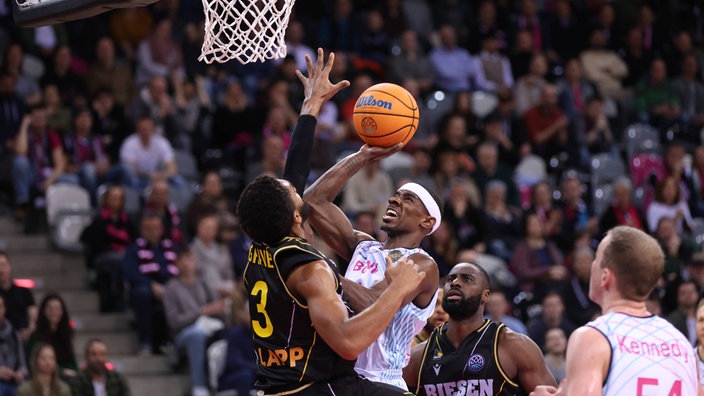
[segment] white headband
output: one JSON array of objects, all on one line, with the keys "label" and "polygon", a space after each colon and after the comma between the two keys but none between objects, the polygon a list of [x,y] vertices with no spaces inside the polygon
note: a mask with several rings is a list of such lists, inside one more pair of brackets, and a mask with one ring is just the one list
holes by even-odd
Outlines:
[{"label": "white headband", "polygon": [[439,226],[441,222],[441,212],[439,207],[435,200],[429,192],[422,186],[416,183],[411,182],[403,185],[397,191],[405,190],[409,191],[415,194],[421,201],[430,215],[431,217],[435,218],[436,222],[431,230],[427,235],[429,235],[436,231]]}]

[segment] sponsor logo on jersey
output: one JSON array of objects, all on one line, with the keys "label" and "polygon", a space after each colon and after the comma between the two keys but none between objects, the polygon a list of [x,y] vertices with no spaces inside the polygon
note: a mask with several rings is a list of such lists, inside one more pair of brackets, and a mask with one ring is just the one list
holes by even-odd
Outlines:
[{"label": "sponsor logo on jersey", "polygon": [[457,395],[474,396],[491,396],[494,394],[493,389],[493,379],[469,379],[467,380],[463,380],[434,384],[425,384],[423,387],[427,396],[453,396]]},{"label": "sponsor logo on jersey", "polygon": [[435,364],[434,366],[433,364],[433,369],[436,375],[436,376],[440,374],[439,373],[441,366],[440,364]]},{"label": "sponsor logo on jersey", "polygon": [[257,352],[259,359],[259,363],[263,366],[267,367],[278,366],[296,367],[297,363],[304,357],[304,350],[300,347],[290,347],[292,348],[276,349],[257,348]]}]

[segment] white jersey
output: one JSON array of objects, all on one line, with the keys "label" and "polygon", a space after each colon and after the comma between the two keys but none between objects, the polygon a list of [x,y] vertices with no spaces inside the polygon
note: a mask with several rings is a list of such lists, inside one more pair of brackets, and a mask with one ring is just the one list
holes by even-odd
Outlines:
[{"label": "white jersey", "polygon": [[[375,342],[370,345],[358,358],[355,368],[358,373],[372,381],[386,383],[407,390],[405,382],[402,377],[402,370],[408,363],[410,359],[411,344],[414,336],[420,332],[434,311],[437,298],[437,292],[426,308],[418,308],[412,302],[401,308],[394,317],[391,323]],[[390,250],[383,250],[383,244],[377,241],[362,241],[357,246],[345,274],[346,278],[366,287],[370,287],[384,279],[386,268],[385,256],[390,255],[393,261],[418,253],[428,255],[420,248],[408,249],[402,248]]]},{"label": "white jersey", "polygon": [[603,392],[603,396],[636,395],[649,396],[694,395],[698,393],[698,381],[697,358],[687,338],[666,320],[658,316],[637,317],[619,313],[608,313],[587,324],[604,334],[611,346],[611,361]]}]

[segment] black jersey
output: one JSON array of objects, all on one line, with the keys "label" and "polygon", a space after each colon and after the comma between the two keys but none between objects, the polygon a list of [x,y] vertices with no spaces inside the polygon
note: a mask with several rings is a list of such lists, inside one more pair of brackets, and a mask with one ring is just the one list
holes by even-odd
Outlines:
[{"label": "black jersey", "polygon": [[285,282],[292,270],[299,266],[322,259],[332,268],[337,278],[337,294],[343,295],[337,265],[301,238],[286,237],[275,247],[253,242],[248,254],[248,263],[244,273],[244,280],[248,295],[252,330],[257,361],[257,380],[256,387],[269,393],[294,391],[304,389],[314,382],[325,381],[342,374],[353,373],[354,361],[345,360],[332,350],[319,336],[313,326],[306,303],[294,297],[287,288]]},{"label": "black jersey", "polygon": [[515,379],[508,378],[502,368],[498,359],[498,339],[500,331],[505,325],[487,320],[483,325],[464,339],[456,350],[446,336],[444,331],[446,324],[435,329],[428,339],[423,355],[419,374],[417,395],[434,396],[454,396],[465,395],[488,396],[515,396],[528,394],[519,385]]}]

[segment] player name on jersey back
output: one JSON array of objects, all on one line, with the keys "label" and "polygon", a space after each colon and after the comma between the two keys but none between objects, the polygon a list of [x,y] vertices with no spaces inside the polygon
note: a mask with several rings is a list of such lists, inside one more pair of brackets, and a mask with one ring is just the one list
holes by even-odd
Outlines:
[{"label": "player name on jersey back", "polygon": [[435,384],[424,384],[423,386],[426,396],[493,396],[493,379],[468,379],[466,380],[461,380]]}]

